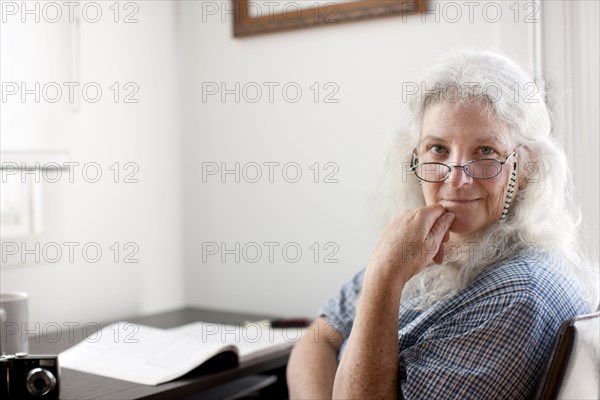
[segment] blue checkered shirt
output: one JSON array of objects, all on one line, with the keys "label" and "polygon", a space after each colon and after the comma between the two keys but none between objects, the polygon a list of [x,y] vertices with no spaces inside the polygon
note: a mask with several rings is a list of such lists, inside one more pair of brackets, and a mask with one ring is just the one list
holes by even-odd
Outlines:
[{"label": "blue checkered shirt", "polygon": [[[541,376],[544,363],[551,351],[553,341],[562,322],[576,315],[590,313],[580,287],[556,258],[544,253],[529,253],[504,262],[481,273],[472,284],[450,299],[436,304],[425,310],[416,310],[412,299],[400,305],[398,321],[399,372],[398,379],[400,397],[407,399],[528,399],[534,394]],[[343,353],[352,328],[357,300],[361,290],[364,273],[364,268],[344,285],[338,295],[327,302],[319,312],[340,332],[344,339],[339,356]]]}]

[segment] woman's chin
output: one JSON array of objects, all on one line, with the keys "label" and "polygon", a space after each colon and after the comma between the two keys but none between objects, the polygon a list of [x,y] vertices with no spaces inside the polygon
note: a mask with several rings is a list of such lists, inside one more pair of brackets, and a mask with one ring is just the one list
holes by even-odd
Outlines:
[{"label": "woman's chin", "polygon": [[475,221],[471,218],[462,218],[457,216],[452,224],[449,229],[449,232],[453,234],[455,238],[462,237],[462,240],[472,240],[485,231],[491,224],[486,224],[482,221]]},{"label": "woman's chin", "polygon": [[455,234],[462,235],[469,235],[475,233],[481,228],[472,223],[474,221],[469,221],[462,218],[457,217],[452,224],[449,229],[450,232]]}]

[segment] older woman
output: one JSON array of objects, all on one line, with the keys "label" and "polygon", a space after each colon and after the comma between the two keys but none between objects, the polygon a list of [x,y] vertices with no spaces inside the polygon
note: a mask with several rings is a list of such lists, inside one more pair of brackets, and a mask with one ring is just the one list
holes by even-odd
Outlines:
[{"label": "older woman", "polygon": [[367,265],[342,288],[338,296],[327,302],[310,330],[295,346],[288,365],[288,381],[291,398],[323,398],[488,399],[527,398],[533,394],[560,322],[591,310],[597,288],[585,286],[586,282],[597,283],[593,266],[579,255],[576,236],[577,219],[571,197],[569,175],[565,156],[551,136],[551,121],[542,90],[530,91],[532,80],[511,60],[493,52],[466,52],[450,56],[426,75],[420,96],[413,96],[414,121],[392,148],[382,191],[394,199],[394,217],[384,229]]}]

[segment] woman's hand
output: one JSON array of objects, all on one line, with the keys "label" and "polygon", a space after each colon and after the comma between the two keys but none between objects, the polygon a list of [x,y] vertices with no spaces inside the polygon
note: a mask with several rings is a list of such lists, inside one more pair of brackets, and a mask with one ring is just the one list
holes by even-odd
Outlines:
[{"label": "woman's hand", "polygon": [[454,214],[447,212],[440,204],[436,204],[413,210],[409,210],[393,220],[384,230],[368,264],[368,269],[389,282],[397,282],[402,285],[432,261],[441,264],[443,257],[443,243],[449,240],[449,229],[454,219]]}]

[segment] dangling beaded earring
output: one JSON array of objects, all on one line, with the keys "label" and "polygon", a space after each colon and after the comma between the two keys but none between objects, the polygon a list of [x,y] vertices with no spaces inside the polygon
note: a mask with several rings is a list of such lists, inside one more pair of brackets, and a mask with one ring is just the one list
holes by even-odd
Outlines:
[{"label": "dangling beaded earring", "polygon": [[513,164],[513,170],[511,174],[510,181],[508,185],[507,193],[504,204],[503,210],[499,221],[505,221],[512,199],[514,190],[516,184],[517,170],[517,161],[515,155],[515,160]]}]

